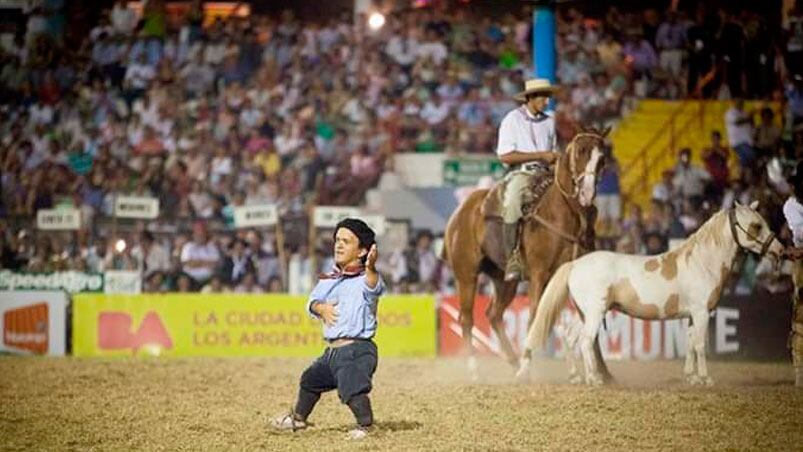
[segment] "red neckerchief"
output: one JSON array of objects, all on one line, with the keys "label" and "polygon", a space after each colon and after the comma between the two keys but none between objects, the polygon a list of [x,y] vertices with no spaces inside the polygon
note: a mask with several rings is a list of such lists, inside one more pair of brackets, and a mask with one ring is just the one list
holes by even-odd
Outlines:
[{"label": "red neckerchief", "polygon": [[335,265],[332,272],[328,273],[322,273],[319,275],[319,279],[328,279],[349,278],[353,277],[358,276],[363,273],[365,269],[363,265],[358,265],[348,266],[342,270],[336,265]]}]

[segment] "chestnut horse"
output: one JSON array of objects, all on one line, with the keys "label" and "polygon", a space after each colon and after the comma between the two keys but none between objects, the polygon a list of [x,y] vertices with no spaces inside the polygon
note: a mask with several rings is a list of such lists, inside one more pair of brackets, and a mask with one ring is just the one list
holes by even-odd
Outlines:
[{"label": "chestnut horse", "polygon": [[[577,134],[554,163],[554,180],[544,193],[539,204],[522,218],[520,248],[525,276],[529,279],[530,323],[531,323],[543,290],[555,270],[564,263],[593,248],[593,222],[597,177],[603,162],[603,143],[608,131],[587,130]],[[487,223],[482,207],[489,190],[481,189],[470,194],[450,217],[445,232],[443,255],[453,272],[460,304],[460,319],[465,349],[468,354],[468,368],[473,380],[479,377],[472,341],[473,313],[478,275],[481,271],[491,277],[495,291],[486,313],[508,362],[516,369],[518,358],[504,329],[503,314],[515,295],[518,281],[504,281],[505,258],[501,246],[501,219]]]}]

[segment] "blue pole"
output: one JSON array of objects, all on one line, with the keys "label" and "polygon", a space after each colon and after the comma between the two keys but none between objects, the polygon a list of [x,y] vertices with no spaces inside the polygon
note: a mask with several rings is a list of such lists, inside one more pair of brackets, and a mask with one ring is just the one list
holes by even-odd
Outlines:
[{"label": "blue pole", "polygon": [[553,2],[549,1],[542,1],[537,4],[533,12],[533,30],[532,37],[533,41],[532,50],[533,54],[532,59],[534,67],[533,77],[537,78],[545,78],[550,80],[554,84],[556,81],[556,26]]}]

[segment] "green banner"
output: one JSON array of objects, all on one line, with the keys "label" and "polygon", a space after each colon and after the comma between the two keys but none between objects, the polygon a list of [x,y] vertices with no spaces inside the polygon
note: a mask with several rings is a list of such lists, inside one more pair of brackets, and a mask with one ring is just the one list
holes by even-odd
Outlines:
[{"label": "green banner", "polygon": [[459,186],[476,185],[480,179],[485,176],[491,176],[495,180],[501,179],[504,175],[506,170],[502,163],[496,157],[462,157],[443,160],[443,180],[446,185]]}]

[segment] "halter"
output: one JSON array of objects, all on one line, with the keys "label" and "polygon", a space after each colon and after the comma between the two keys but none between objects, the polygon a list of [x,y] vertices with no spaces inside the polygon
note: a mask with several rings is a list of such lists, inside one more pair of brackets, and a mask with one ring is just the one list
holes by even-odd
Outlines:
[{"label": "halter", "polygon": [[[776,237],[771,231],[766,240],[762,242],[759,238],[747,231],[738,221],[736,217],[736,207],[731,207],[728,212],[729,225],[735,241],[738,247],[743,250],[756,254],[758,254],[759,258],[763,257],[768,251],[771,244]],[[757,243],[761,244],[761,252],[756,253],[740,242],[737,231],[737,229],[742,231],[748,238]]]}]

